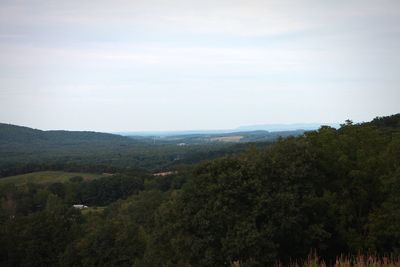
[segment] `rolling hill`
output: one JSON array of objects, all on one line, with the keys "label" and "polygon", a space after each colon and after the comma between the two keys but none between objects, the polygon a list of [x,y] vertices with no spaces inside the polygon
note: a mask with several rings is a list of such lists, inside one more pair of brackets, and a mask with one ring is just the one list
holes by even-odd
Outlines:
[{"label": "rolling hill", "polygon": [[65,182],[74,177],[81,177],[85,180],[90,180],[102,177],[106,177],[108,175],[103,175],[87,173],[66,172],[60,171],[42,171],[40,172],[35,172],[31,173],[12,176],[0,179],[0,186],[9,183],[16,185],[23,185],[29,183],[36,183],[41,184],[59,182]]},{"label": "rolling hill", "polygon": [[304,131],[288,132],[277,132],[271,133],[264,131],[205,134],[190,134],[164,137],[156,136],[123,136],[114,134],[84,131],[46,131],[8,124],[0,124],[0,178],[14,175],[40,171],[59,170],[74,172],[94,173],[113,172],[124,170],[135,171],[147,171],[151,172],[167,170],[180,166],[235,153],[246,150],[249,146],[247,143],[260,142],[256,145],[267,145],[275,140],[280,136],[284,137],[290,135],[301,135]]}]

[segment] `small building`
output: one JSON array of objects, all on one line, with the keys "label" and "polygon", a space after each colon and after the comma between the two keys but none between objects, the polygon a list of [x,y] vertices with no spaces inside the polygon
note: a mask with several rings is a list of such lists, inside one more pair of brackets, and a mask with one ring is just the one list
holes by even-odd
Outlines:
[{"label": "small building", "polygon": [[153,173],[153,176],[160,176],[164,177],[162,176],[167,176],[179,173],[176,171],[164,171],[166,172]]},{"label": "small building", "polygon": [[88,208],[88,206],[80,204],[77,204],[73,205],[74,208],[79,209],[83,209]]}]

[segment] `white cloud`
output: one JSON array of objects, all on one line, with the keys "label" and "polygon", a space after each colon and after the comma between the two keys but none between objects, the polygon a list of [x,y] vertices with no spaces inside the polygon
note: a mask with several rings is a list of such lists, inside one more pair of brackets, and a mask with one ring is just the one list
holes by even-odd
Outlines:
[{"label": "white cloud", "polygon": [[[60,128],[100,129],[102,125],[95,117],[117,118],[107,127],[120,130],[129,122],[129,129],[161,129],[234,127],[240,124],[271,122],[323,121],[327,115],[331,121],[340,121],[354,114],[360,117],[394,110],[400,74],[398,70],[400,38],[400,2],[393,0],[374,1],[370,0],[332,1],[307,0],[297,1],[282,0],[266,1],[163,1],[159,0],[137,1],[120,0],[110,1],[4,1],[0,2],[0,120],[24,124],[35,123],[46,128],[56,125]],[[57,108],[63,110],[64,122],[58,121],[49,111]],[[33,111],[27,115],[17,105]],[[358,106],[350,102],[358,98]],[[86,114],[76,120],[78,114]]]}]

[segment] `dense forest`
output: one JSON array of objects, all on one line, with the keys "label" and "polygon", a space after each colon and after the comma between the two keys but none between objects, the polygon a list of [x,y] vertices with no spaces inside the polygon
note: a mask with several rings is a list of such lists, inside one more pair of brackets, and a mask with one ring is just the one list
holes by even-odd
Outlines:
[{"label": "dense forest", "polygon": [[[338,129],[325,126],[295,137],[280,138],[273,143],[221,144],[214,150],[200,146],[191,151],[193,159],[166,176],[153,176],[148,168],[120,168],[111,161],[102,161],[100,156],[93,160],[89,155],[101,155],[99,148],[107,145],[95,145],[82,139],[82,147],[88,147],[86,155],[80,155],[78,150],[74,156],[86,159],[74,164],[83,168],[87,164],[102,171],[112,168],[112,175],[86,180],[78,176],[62,182],[15,185],[11,182],[0,186],[0,266],[239,266],[273,266],[278,262],[284,264],[305,259],[312,250],[328,263],[341,255],[354,255],[358,253],[370,253],[378,257],[386,255],[400,256],[400,114],[387,117],[377,118],[370,122],[357,124],[347,121]],[[8,160],[5,153],[12,146],[2,147],[2,171],[14,168],[24,157],[16,139],[16,152]],[[40,170],[50,167],[41,162],[51,154],[42,151],[37,162]],[[121,146],[132,141],[121,137],[111,143],[120,142]],[[115,136],[101,135],[102,143]],[[68,149],[68,141],[55,142]],[[35,152],[31,149],[27,158],[36,158]],[[87,205],[84,209],[73,208],[74,204]],[[155,156],[161,149],[146,152]],[[135,161],[160,159],[149,157]],[[131,161],[125,161],[123,166],[128,166]]]},{"label": "dense forest", "polygon": [[45,170],[59,170],[102,173],[106,172],[110,173],[143,170],[155,172],[167,169],[179,168],[198,162],[244,151],[250,146],[265,146],[281,137],[303,135],[303,130],[277,132],[258,131],[217,134],[186,134],[188,135],[162,137],[158,136],[136,136],[128,137],[112,134],[94,132],[54,131],[45,131],[19,126],[0,123],[0,177]]}]

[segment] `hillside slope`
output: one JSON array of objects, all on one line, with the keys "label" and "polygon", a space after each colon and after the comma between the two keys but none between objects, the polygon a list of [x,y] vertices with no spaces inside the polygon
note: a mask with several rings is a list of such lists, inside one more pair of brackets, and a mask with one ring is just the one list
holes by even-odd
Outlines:
[{"label": "hillside slope", "polygon": [[246,146],[240,144],[236,145],[223,142],[212,142],[208,144],[195,144],[188,146],[178,146],[179,140],[172,141],[158,140],[154,142],[153,138],[131,138],[113,134],[92,132],[56,131],[45,131],[7,124],[0,124],[0,177],[45,170],[59,170],[81,172],[113,172],[123,169],[145,169],[151,171],[156,171],[169,168],[174,165],[191,164],[205,159],[209,159],[235,152],[244,150]]},{"label": "hillside slope", "polygon": [[21,126],[0,123],[0,145],[3,145],[7,143],[15,143],[58,144],[80,143],[85,142],[126,142],[130,141],[128,138],[121,136],[113,134],[95,132],[87,131],[65,131],[61,130],[57,131],[44,131]]}]

